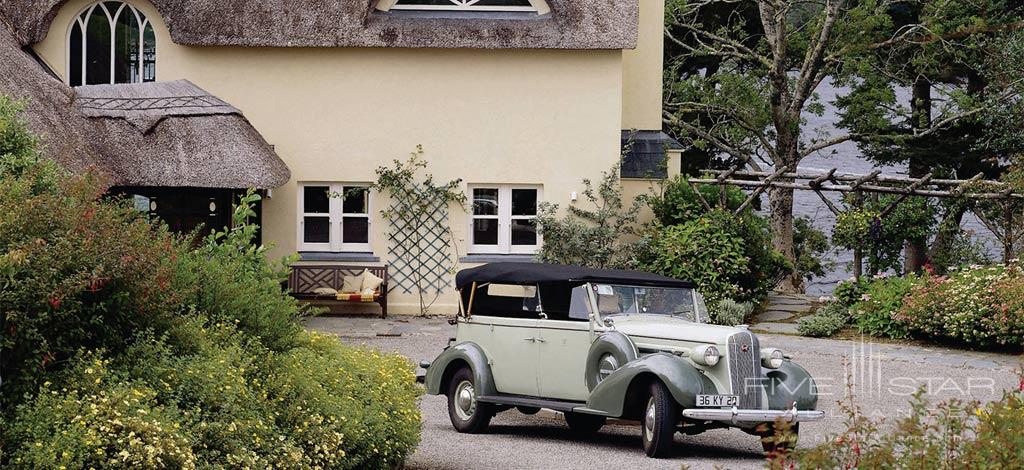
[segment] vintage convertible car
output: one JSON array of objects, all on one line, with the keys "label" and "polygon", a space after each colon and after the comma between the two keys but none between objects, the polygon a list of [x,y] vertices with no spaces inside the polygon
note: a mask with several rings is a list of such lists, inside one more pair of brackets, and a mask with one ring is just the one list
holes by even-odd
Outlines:
[{"label": "vintage convertible car", "polygon": [[644,449],[649,456],[660,457],[671,452],[675,432],[694,434],[713,428],[734,427],[762,437],[766,452],[796,441],[770,438],[779,422],[789,422],[790,433],[798,432],[800,422],[821,419],[824,412],[816,411],[817,389],[809,373],[776,348],[761,348],[757,337],[746,329],[711,325],[702,298],[691,283],[648,273],[529,263],[497,263],[460,271],[455,278],[461,301],[455,336],[434,362],[422,364],[428,394],[447,394],[449,417],[459,432],[482,433],[496,413],[514,408],[529,415],[545,408],[562,412],[569,427],[580,434],[596,433],[609,417],[640,421]]}]

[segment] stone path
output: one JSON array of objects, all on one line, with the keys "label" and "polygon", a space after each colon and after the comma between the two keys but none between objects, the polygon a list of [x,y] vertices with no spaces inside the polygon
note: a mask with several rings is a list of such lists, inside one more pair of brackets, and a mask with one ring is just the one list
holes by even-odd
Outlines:
[{"label": "stone path", "polygon": [[763,332],[781,334],[797,334],[797,320],[814,310],[817,299],[803,294],[770,293],[768,297],[766,309],[754,317],[751,326],[752,330]]}]

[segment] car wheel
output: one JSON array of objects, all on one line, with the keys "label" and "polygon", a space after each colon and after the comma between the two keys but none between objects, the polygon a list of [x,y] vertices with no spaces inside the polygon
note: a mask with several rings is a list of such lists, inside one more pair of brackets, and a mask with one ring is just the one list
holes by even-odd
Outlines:
[{"label": "car wheel", "polygon": [[651,384],[649,397],[645,405],[641,423],[644,450],[649,457],[658,458],[668,457],[671,452],[679,418],[678,406],[675,400],[665,386],[659,380]]},{"label": "car wheel", "polygon": [[579,435],[588,436],[595,434],[603,427],[606,422],[607,417],[580,413],[566,412],[564,416],[568,427],[575,433]]},{"label": "car wheel", "polygon": [[799,436],[799,422],[789,427],[787,431],[783,432],[781,436],[777,436],[775,430],[775,426],[771,424],[767,426],[767,431],[761,434],[761,441],[764,452],[770,456],[779,453],[789,452],[796,448]]},{"label": "car wheel", "polygon": [[468,368],[464,367],[456,371],[449,383],[448,394],[448,411],[451,422],[456,430],[463,433],[480,433],[486,431],[488,424],[494,413],[493,405],[477,401],[478,393],[472,371]]}]

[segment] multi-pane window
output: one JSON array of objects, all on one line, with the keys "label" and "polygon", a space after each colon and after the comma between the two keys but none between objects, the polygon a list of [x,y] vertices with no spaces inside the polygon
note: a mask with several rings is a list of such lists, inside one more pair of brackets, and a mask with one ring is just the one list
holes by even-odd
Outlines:
[{"label": "multi-pane window", "polygon": [[367,185],[346,183],[334,184],[321,184],[313,183],[300,186],[299,203],[300,210],[299,231],[299,243],[301,251],[347,252],[370,252],[369,235],[369,190]]},{"label": "multi-pane window", "polygon": [[390,10],[457,10],[480,11],[538,11],[537,7],[529,0],[398,0],[393,2]]},{"label": "multi-pane window", "polygon": [[69,32],[68,43],[68,82],[72,86],[103,84],[151,82],[156,80],[156,38],[152,24],[143,13],[131,5],[116,1],[106,1],[91,5],[76,17]]},{"label": "multi-pane window", "polygon": [[535,252],[540,242],[535,223],[541,192],[539,187],[503,185],[480,185],[471,187],[472,209],[470,228],[470,250],[474,253],[525,254]]}]

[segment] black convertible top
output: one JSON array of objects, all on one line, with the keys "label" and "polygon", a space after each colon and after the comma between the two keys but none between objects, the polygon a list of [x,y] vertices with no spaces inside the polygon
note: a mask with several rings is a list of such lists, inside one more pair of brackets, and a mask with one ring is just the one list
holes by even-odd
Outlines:
[{"label": "black convertible top", "polygon": [[474,283],[494,283],[524,285],[559,282],[595,282],[658,287],[694,287],[693,283],[645,272],[613,269],[600,269],[566,265],[520,262],[502,262],[487,264],[474,268],[459,271],[456,276],[456,287],[460,290]]}]

